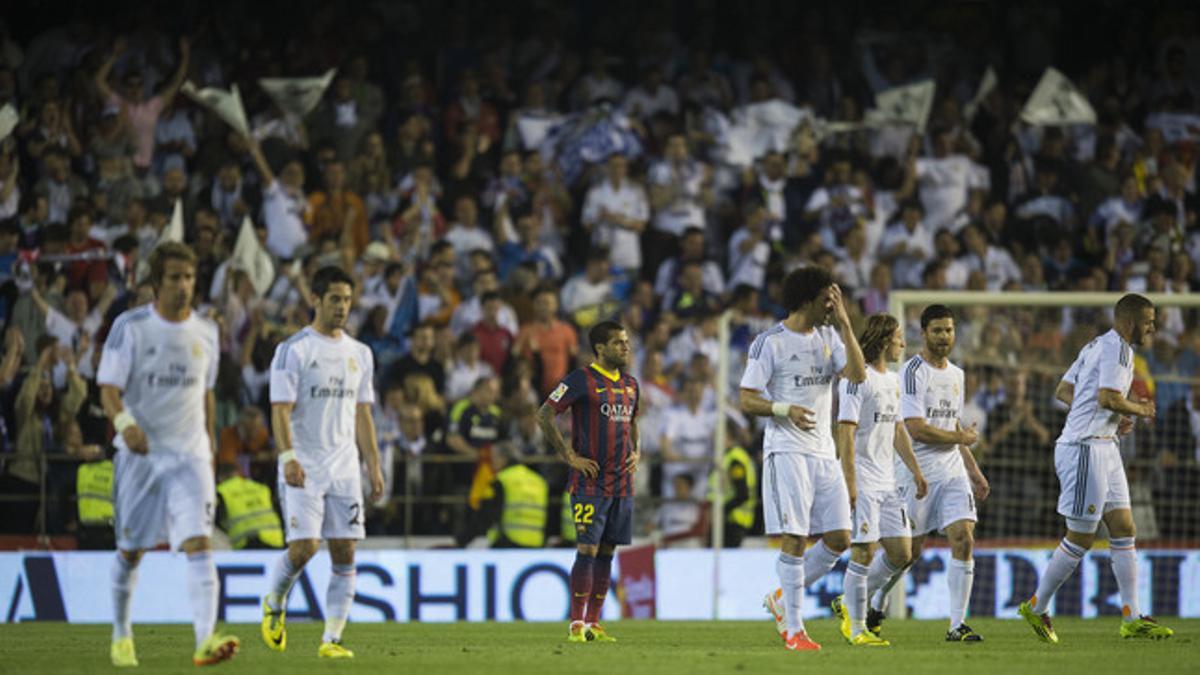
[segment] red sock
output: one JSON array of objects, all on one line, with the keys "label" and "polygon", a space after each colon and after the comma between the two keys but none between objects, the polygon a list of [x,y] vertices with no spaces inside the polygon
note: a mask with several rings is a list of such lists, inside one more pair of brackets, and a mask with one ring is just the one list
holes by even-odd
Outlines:
[{"label": "red sock", "polygon": [[[593,586],[594,567],[597,562],[596,557],[577,554],[571,573],[571,586],[572,594],[570,610],[570,618],[571,622],[584,620],[585,611]],[[607,591],[607,575],[605,575],[605,588]]]},{"label": "red sock", "polygon": [[594,572],[591,590],[591,597],[588,602],[585,621],[590,624],[599,622],[602,608],[609,591],[611,576],[612,555],[607,556],[597,556],[594,560]]}]

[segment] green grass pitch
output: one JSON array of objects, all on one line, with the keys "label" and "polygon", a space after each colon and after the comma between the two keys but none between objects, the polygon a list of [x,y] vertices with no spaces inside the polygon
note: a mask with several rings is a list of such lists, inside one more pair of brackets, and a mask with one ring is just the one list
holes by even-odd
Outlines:
[{"label": "green grass pitch", "polygon": [[[317,672],[416,674],[443,673],[550,675],[559,673],[652,674],[823,672],[835,675],[912,675],[1016,673],[1159,675],[1200,672],[1200,620],[1165,619],[1163,623],[1176,629],[1176,637],[1162,642],[1130,641],[1117,638],[1117,618],[1095,620],[1063,619],[1055,622],[1062,643],[1056,646],[1039,643],[1024,622],[982,619],[969,622],[986,640],[978,644],[945,644],[945,621],[889,621],[883,635],[893,641],[893,648],[853,648],[844,643],[833,620],[807,621],[809,633],[825,648],[819,653],[791,653],[783,648],[771,622],[697,622],[625,621],[608,624],[609,633],[620,640],[614,644],[573,644],[565,642],[566,623],[446,624],[349,624],[344,643],[357,653],[354,661],[322,662],[315,657],[322,625],[314,623],[290,624],[286,653],[270,652],[262,643],[257,625],[230,625],[226,629],[243,640],[242,650],[233,661],[216,667],[223,673],[296,673]],[[109,626],[26,623],[0,627],[0,673],[112,672],[108,656]],[[135,625],[140,671],[159,673],[196,673],[191,661],[192,629],[185,625]]]}]

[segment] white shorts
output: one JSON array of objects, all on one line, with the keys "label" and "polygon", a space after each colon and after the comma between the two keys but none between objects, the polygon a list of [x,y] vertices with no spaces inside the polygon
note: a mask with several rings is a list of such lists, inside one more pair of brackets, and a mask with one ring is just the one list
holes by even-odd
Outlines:
[{"label": "white shorts", "polygon": [[119,449],[114,459],[114,481],[113,496],[116,543],[120,550],[151,549],[166,541],[172,550],[178,550],[183,542],[194,537],[208,537],[212,535],[215,506],[215,483],[212,460],[207,457],[191,454],[138,454]]},{"label": "white shorts", "polygon": [[853,514],[852,543],[858,544],[873,543],[883,538],[912,537],[912,531],[908,516],[907,503],[896,490],[862,492],[858,493]]},{"label": "white shorts", "polygon": [[943,534],[946,527],[956,522],[964,520],[977,522],[975,501],[970,483],[966,475],[928,483],[928,493],[922,500],[915,497],[915,486],[909,484],[899,487],[899,494],[906,500],[913,536],[923,536],[935,530]]},{"label": "white shorts", "polygon": [[1131,508],[1129,488],[1118,446],[1114,441],[1091,441],[1078,444],[1058,443],[1055,448],[1055,465],[1061,488],[1057,509],[1058,513],[1070,519],[1097,522],[1110,510]]},{"label": "white shorts", "polygon": [[296,488],[286,484],[280,471],[279,482],[280,501],[287,542],[312,539],[364,539],[365,533],[362,490],[360,486],[349,494],[335,494],[330,491],[328,484],[321,484],[307,478],[304,488]]},{"label": "white shorts", "polygon": [[762,487],[765,529],[768,535],[786,534],[800,536],[852,529],[848,493],[839,462],[834,459],[826,459],[799,453],[773,453],[765,459]]}]

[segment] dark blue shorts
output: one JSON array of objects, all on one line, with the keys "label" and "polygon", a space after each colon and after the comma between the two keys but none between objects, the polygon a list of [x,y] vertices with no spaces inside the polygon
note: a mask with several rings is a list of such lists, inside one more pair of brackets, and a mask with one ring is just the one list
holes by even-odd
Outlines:
[{"label": "dark blue shorts", "polygon": [[577,544],[590,545],[608,544],[613,545],[629,545],[632,540],[633,518],[633,497],[593,497],[571,494],[572,512],[577,534]]}]

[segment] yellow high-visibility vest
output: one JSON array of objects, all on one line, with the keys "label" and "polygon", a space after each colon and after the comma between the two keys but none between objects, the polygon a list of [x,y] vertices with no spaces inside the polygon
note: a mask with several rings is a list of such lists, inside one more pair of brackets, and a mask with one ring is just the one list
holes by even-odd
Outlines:
[{"label": "yellow high-visibility vest", "polygon": [[262,543],[275,548],[280,548],[285,544],[281,521],[273,507],[269,488],[260,483],[236,476],[222,482],[217,488],[225,506],[225,514],[220,526],[228,535],[235,550],[244,548],[252,537],[257,537]]},{"label": "yellow high-visibility vest", "polygon": [[499,523],[488,531],[489,542],[496,542],[501,536],[521,547],[536,548],[544,545],[544,532],[547,518],[548,488],[546,481],[536,472],[523,465],[517,464],[503,469],[496,478],[503,489],[504,501]]},{"label": "yellow high-visibility vest", "polygon": [[77,494],[78,516],[80,524],[90,526],[112,525],[114,519],[113,496],[114,466],[111,460],[80,464],[77,473]]},{"label": "yellow high-visibility vest", "polygon": [[577,542],[577,528],[575,524],[570,492],[564,492],[562,500],[561,519],[561,538],[564,543],[573,544]]},{"label": "yellow high-visibility vest", "polygon": [[725,453],[721,469],[730,479],[719,483],[720,477],[715,470],[710,476],[709,485],[710,500],[715,493],[718,485],[722,485],[726,503],[733,497],[732,480],[745,479],[749,493],[748,499],[729,514],[729,521],[745,529],[751,528],[754,522],[757,506],[757,472],[753,459],[742,447],[733,447]]}]

